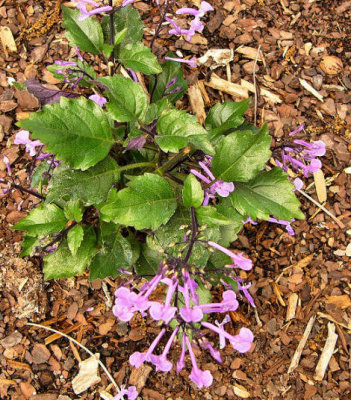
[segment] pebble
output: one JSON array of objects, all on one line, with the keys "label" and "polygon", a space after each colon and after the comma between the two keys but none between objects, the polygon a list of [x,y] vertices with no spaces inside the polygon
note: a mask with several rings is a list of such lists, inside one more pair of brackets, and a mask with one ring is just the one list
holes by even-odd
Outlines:
[{"label": "pebble", "polygon": [[31,354],[32,354],[33,359],[33,363],[38,364],[46,363],[49,359],[51,355],[50,351],[47,348],[44,344],[35,344]]}]

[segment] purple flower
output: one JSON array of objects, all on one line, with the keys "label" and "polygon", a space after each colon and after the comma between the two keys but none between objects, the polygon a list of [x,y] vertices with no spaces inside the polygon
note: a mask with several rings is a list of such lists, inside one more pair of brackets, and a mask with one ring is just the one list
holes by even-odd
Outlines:
[{"label": "purple flower", "polygon": [[229,290],[224,292],[222,296],[223,298],[222,302],[218,303],[214,303],[204,304],[197,306],[205,313],[212,313],[217,312],[222,313],[232,311],[236,311],[239,305],[238,301],[236,299],[236,295],[234,291]]},{"label": "purple flower", "polygon": [[122,3],[122,7],[124,7],[135,2],[137,0],[124,0]]},{"label": "purple flower", "polygon": [[14,144],[18,144],[16,145],[22,144],[26,146],[26,152],[28,152],[30,156],[34,156],[37,152],[36,147],[41,146],[43,146],[43,143],[42,143],[38,140],[33,141],[29,139],[29,132],[25,130],[22,130],[17,133],[15,137]]},{"label": "purple flower", "polygon": [[[224,317],[224,318],[220,324],[216,319],[215,323],[220,329],[224,329],[224,325],[230,322],[230,318],[228,314]],[[223,334],[219,334],[219,337],[220,349],[223,349],[225,346],[225,336]]]},{"label": "purple flower", "polygon": [[75,49],[76,53],[79,60],[83,63],[84,63],[84,60],[80,52],[80,50],[78,46],[76,44]]},{"label": "purple flower", "polygon": [[214,9],[208,2],[204,1],[202,1],[200,5],[200,9],[198,10],[197,10],[193,8],[185,7],[177,10],[176,13],[177,14],[187,14],[195,16],[199,18],[203,17],[205,13],[209,11],[213,11]]},{"label": "purple flower", "polygon": [[178,284],[178,280],[173,281],[169,279],[165,279],[161,282],[167,283],[169,287],[164,305],[158,302],[153,302],[149,310],[150,314],[153,319],[157,321],[162,320],[167,324],[173,319],[175,314],[177,310],[177,307],[171,307],[170,304],[174,293]]},{"label": "purple flower", "polygon": [[168,372],[172,369],[173,365],[170,361],[167,360],[167,355],[172,345],[176,335],[179,329],[179,326],[177,326],[170,337],[168,341],[162,354],[160,355],[151,355],[151,361],[156,367],[156,371]]},{"label": "purple flower", "polygon": [[136,352],[131,355],[129,359],[130,364],[138,369],[145,361],[151,362],[151,355],[153,351],[166,331],[164,327],[160,333],[155,339],[147,351],[148,352],[139,353],[141,352]]},{"label": "purple flower", "polygon": [[304,185],[303,181],[299,178],[295,178],[293,182],[294,186],[294,191],[296,190],[300,190],[302,189]]},{"label": "purple flower", "polygon": [[268,221],[273,223],[280,224],[285,226],[288,233],[293,236],[295,233],[292,227],[291,226],[291,222],[294,222],[295,220],[296,219],[292,219],[290,222],[285,220],[277,220],[276,218],[272,218],[272,217],[268,219]]},{"label": "purple flower", "polygon": [[302,124],[298,126],[295,130],[290,133],[289,132],[289,136],[292,136],[296,134],[297,133],[298,133],[304,129],[305,124]]},{"label": "purple flower", "polygon": [[165,56],[165,60],[173,61],[187,64],[193,68],[197,68],[196,60],[193,56],[192,58],[188,60],[180,58],[166,57]]},{"label": "purple flower", "polygon": [[9,176],[11,176],[12,173],[10,165],[10,161],[8,157],[5,154],[3,157],[3,162],[5,163],[7,170]]},{"label": "purple flower", "polygon": [[[184,321],[189,322],[197,322],[201,321],[203,317],[203,313],[200,308],[201,307],[194,305],[196,306],[192,307],[191,308],[190,303],[189,288],[188,281],[184,281],[184,287],[179,286],[179,289],[183,295],[185,303],[185,307],[179,309],[180,315]],[[192,296],[192,300],[196,303],[197,303],[197,299]]]},{"label": "purple flower", "polygon": [[129,68],[126,69],[131,73],[129,74],[131,74],[134,81],[134,82],[138,83],[139,81],[139,80],[136,74],[133,69]]},{"label": "purple flower", "polygon": [[250,223],[253,225],[257,225],[257,222],[253,221],[251,217],[249,215],[246,220],[242,220],[241,222],[245,225],[245,224]]},{"label": "purple flower", "polygon": [[89,99],[93,101],[101,107],[105,106],[104,105],[107,101],[108,100],[104,97],[96,94],[89,96]]},{"label": "purple flower", "polygon": [[184,358],[185,360],[186,346],[186,336],[184,332],[183,331],[182,338],[182,348],[180,357],[177,363],[177,367],[176,370],[177,374],[185,367],[185,363]]},{"label": "purple flower", "polygon": [[186,336],[186,341],[193,368],[189,377],[197,386],[199,388],[212,386],[211,385],[213,381],[213,378],[209,370],[203,371],[199,369],[197,365],[195,356],[192,349],[189,339]]},{"label": "purple flower", "polygon": [[119,400],[123,399],[124,396],[127,395],[128,400],[136,400],[138,396],[138,393],[135,386],[130,386],[128,389],[128,390],[121,387],[121,389],[119,392],[112,400]]},{"label": "purple flower", "polygon": [[127,146],[126,145],[126,150],[137,149],[139,150],[143,148],[143,147],[146,142],[146,135],[141,135],[130,139]]},{"label": "purple flower", "polygon": [[242,256],[242,253],[236,254],[227,249],[220,245],[211,241],[208,241],[208,244],[212,247],[222,252],[232,258],[232,259],[234,263],[233,265],[226,265],[226,267],[228,267],[237,268],[237,267],[247,271],[252,269],[252,261]]},{"label": "purple flower", "polygon": [[219,351],[214,349],[207,339],[203,339],[205,340],[200,341],[200,344],[201,348],[206,349],[210,352],[211,355],[217,362],[222,363],[222,361],[221,356]]},{"label": "purple flower", "polygon": [[[105,6],[99,7],[98,3],[92,0],[80,0],[76,5],[77,9],[78,8],[82,15],[78,17],[78,20],[81,21],[93,15],[101,13],[106,12],[112,11],[114,9],[110,6]],[[95,9],[92,9],[88,11],[87,6],[88,4],[95,7]]]},{"label": "purple flower", "polygon": [[294,143],[305,147],[308,149],[304,149],[302,152],[303,155],[306,160],[311,160],[315,158],[316,157],[325,155],[326,151],[326,146],[324,142],[320,140],[310,143],[306,142],[302,140],[294,140]]}]

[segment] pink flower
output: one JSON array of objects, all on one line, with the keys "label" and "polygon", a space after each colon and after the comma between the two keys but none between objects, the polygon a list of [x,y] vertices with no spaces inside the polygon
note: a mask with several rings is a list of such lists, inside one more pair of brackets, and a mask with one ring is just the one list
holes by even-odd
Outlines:
[{"label": "pink flower", "polygon": [[194,354],[189,340],[186,336],[186,341],[193,368],[189,377],[197,386],[199,388],[212,386],[211,385],[213,381],[213,378],[209,370],[204,371],[198,368],[196,361],[195,355]]},{"label": "pink flower", "polygon": [[[98,3],[92,0],[80,0],[76,5],[77,9],[78,8],[82,15],[78,17],[78,20],[81,21],[93,15],[105,12],[111,11],[114,9],[110,6],[105,6],[99,7]],[[87,6],[87,4],[88,4],[97,8],[88,11]]]},{"label": "pink flower", "polygon": [[89,95],[89,99],[93,101],[101,107],[105,106],[104,105],[107,101],[105,97],[95,94],[90,96]]},{"label": "pink flower", "polygon": [[192,58],[188,60],[180,58],[166,57],[165,56],[165,60],[173,61],[187,64],[193,68],[197,68],[196,60],[193,56]]},{"label": "pink flower", "polygon": [[170,337],[166,345],[162,354],[160,355],[151,355],[151,361],[156,367],[156,371],[168,372],[172,369],[173,365],[170,361],[167,360],[167,355],[172,345],[176,335],[179,329],[179,326],[177,326]]},{"label": "pink flower", "polygon": [[252,261],[242,256],[242,253],[236,254],[227,249],[220,245],[209,240],[208,244],[212,247],[222,252],[232,258],[232,259],[234,263],[233,265],[226,265],[227,268],[231,267],[233,268],[237,268],[237,267],[247,271],[252,269]]},{"label": "pink flower", "polygon": [[36,147],[41,146],[43,146],[43,143],[42,143],[38,140],[33,141],[29,139],[29,131],[23,130],[22,130],[17,133],[15,137],[14,144],[18,144],[16,145],[22,144],[26,146],[26,152],[28,152],[30,156],[34,156],[37,152]]}]

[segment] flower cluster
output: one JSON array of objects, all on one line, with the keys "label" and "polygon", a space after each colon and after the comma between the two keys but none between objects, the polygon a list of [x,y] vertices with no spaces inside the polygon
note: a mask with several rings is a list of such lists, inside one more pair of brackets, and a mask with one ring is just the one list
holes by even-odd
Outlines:
[{"label": "flower cluster", "polygon": [[[199,388],[211,386],[213,378],[209,370],[203,371],[198,367],[192,346],[197,346],[208,351],[215,360],[221,363],[221,356],[201,331],[201,327],[218,334],[221,345],[226,338],[235,350],[242,353],[249,351],[253,340],[253,333],[248,328],[241,328],[237,335],[232,335],[225,331],[223,326],[226,322],[215,325],[207,321],[206,315],[217,313],[226,313],[237,310],[239,305],[236,294],[233,290],[226,290],[222,295],[222,300],[219,302],[200,304],[198,289],[198,283],[204,276],[202,269],[196,270],[194,266],[187,264],[186,259],[170,257],[160,263],[158,267],[158,273],[148,282],[144,284],[138,292],[125,286],[118,288],[115,293],[115,304],[113,308],[114,315],[122,321],[130,321],[135,313],[139,312],[145,316],[147,311],[151,318],[162,325],[162,329],[147,351],[142,353],[136,352],[129,357],[130,364],[138,368],[145,362],[150,362],[156,367],[156,371],[169,372],[174,365],[166,358],[177,336],[181,337],[182,349],[176,368],[178,374],[185,366],[185,356],[188,351],[192,365],[192,369],[189,377]],[[248,270],[252,268],[252,262],[241,254],[236,254],[214,242],[208,241],[207,246],[220,251],[231,257],[233,264],[223,266],[220,274],[235,277],[234,268]],[[173,330],[161,354],[155,354],[155,349],[173,320]],[[167,292],[163,303],[149,299],[159,285],[164,285]],[[248,287],[240,286],[240,290],[248,292]],[[252,297],[248,294],[251,304],[253,304]],[[197,337],[197,344],[194,342]]]},{"label": "flower cluster", "polygon": [[[320,140],[309,143],[305,141],[296,139],[281,150],[281,160],[275,160],[277,165],[287,172],[290,164],[296,171],[302,171],[305,177],[309,177],[309,174],[318,171],[322,166],[321,161],[317,157],[323,156],[326,152],[326,147],[324,142]],[[300,125],[295,131],[291,132],[289,136],[291,136],[299,132],[303,129],[304,125]],[[301,180],[297,181],[297,185],[301,186]]]},{"label": "flower cluster", "polygon": [[204,206],[208,205],[210,199],[214,199],[216,194],[222,197],[228,197],[230,193],[234,191],[235,188],[233,182],[225,182],[222,180],[216,180],[216,179],[210,170],[212,157],[206,154],[204,162],[199,162],[199,165],[207,175],[208,177],[205,176],[201,173],[194,169],[191,169],[190,172],[195,176],[202,180],[202,181],[208,185],[211,184],[209,188],[205,189],[205,195],[203,204]]}]

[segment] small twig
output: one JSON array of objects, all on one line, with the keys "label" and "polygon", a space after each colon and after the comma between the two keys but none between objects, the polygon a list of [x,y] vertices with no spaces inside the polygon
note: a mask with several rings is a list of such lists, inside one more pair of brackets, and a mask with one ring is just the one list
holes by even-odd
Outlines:
[{"label": "small twig", "polygon": [[301,355],[303,350],[311,331],[315,321],[316,317],[314,316],[312,317],[311,317],[306,327],[302,337],[296,350],[292,359],[289,367],[287,372],[288,374],[292,372],[298,366]]},{"label": "small twig", "polygon": [[332,213],[319,203],[306,193],[303,191],[299,189],[296,190],[322,210],[336,222],[341,229],[345,229],[345,225],[335,216]]},{"label": "small twig", "polygon": [[[95,354],[93,353],[83,345],[71,337],[65,334],[50,327],[44,326],[39,324],[31,323],[27,323],[26,325],[32,326],[45,329],[51,331],[60,335],[66,338],[87,352],[90,356],[95,357]],[[98,359],[98,363],[104,371],[111,382],[114,385],[118,392],[120,391],[120,390],[116,382],[103,363]]]},{"label": "small twig", "polygon": [[334,323],[329,322],[328,325],[328,336],[324,347],[316,368],[314,379],[319,381],[323,380],[324,375],[329,364],[331,358],[333,354],[338,337],[338,336],[335,332],[335,327]]},{"label": "small twig", "polygon": [[254,102],[255,100],[254,109],[254,124],[256,127],[257,117],[257,96],[258,98],[257,94],[256,75],[256,68],[259,56],[261,45],[259,45],[258,48],[254,64],[253,75],[253,81],[255,89],[254,96]]}]

